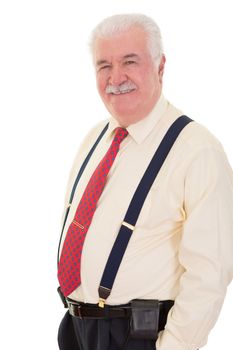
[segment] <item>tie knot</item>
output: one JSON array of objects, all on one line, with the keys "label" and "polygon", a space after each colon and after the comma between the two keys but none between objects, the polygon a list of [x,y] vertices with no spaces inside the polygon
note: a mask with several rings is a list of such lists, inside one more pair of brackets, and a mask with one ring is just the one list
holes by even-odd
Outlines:
[{"label": "tie knot", "polygon": [[117,128],[116,129],[114,139],[114,141],[120,144],[123,139],[128,135],[128,131],[125,128],[119,127]]}]

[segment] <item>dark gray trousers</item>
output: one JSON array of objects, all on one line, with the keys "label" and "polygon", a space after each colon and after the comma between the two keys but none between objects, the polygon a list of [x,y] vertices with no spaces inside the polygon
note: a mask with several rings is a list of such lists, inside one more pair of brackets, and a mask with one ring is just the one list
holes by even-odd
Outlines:
[{"label": "dark gray trousers", "polygon": [[129,318],[99,319],[79,319],[79,318],[70,316],[67,311],[60,325],[58,335],[59,350],[155,350],[155,341],[153,340],[132,339],[129,335]]}]

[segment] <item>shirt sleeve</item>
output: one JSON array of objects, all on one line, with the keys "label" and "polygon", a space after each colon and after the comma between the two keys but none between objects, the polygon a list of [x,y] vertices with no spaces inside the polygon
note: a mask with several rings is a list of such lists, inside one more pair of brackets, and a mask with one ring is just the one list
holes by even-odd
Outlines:
[{"label": "shirt sleeve", "polygon": [[185,190],[184,207],[186,218],[183,227],[182,237],[180,243],[178,257],[184,271],[179,282],[179,292],[175,300],[175,304],[169,313],[165,330],[160,333],[156,345],[156,350],[196,350],[206,344],[209,332],[213,327],[218,317],[226,293],[227,287],[233,276],[233,177],[232,170],[228,162],[223,149],[219,147],[207,147],[197,152],[186,173],[184,185]]}]

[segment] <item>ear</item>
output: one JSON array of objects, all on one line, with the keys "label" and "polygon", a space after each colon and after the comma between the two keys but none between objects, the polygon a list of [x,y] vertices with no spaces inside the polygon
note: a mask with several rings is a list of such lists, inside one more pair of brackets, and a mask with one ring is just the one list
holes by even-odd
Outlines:
[{"label": "ear", "polygon": [[163,78],[164,70],[166,59],[165,55],[162,55],[162,56],[159,66],[158,71],[160,83],[162,83]]}]

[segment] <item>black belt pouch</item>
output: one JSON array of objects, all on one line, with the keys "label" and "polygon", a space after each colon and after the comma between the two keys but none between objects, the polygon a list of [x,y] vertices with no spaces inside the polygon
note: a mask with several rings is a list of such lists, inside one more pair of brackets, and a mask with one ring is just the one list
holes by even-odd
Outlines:
[{"label": "black belt pouch", "polygon": [[150,300],[136,299],[131,301],[131,305],[132,311],[130,327],[130,334],[132,338],[145,339],[152,339],[156,340],[158,336],[159,316],[159,300]]}]

